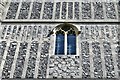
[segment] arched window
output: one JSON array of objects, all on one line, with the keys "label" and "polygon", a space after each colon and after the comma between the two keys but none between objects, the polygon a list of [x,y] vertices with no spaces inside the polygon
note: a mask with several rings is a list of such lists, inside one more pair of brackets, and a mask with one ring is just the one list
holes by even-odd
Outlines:
[{"label": "arched window", "polygon": [[76,54],[77,50],[77,42],[76,44],[77,40],[77,36],[81,33],[80,32],[77,27],[74,26],[74,25],[67,23],[63,23],[65,24],[61,24],[52,29],[52,31],[50,31],[49,35],[48,33],[48,37],[52,34],[56,35],[56,37],[54,39],[55,43],[54,41],[55,45],[54,43],[55,48],[54,46],[55,50],[54,48],[55,51],[54,52],[55,55],[76,55],[77,53]]},{"label": "arched window", "polygon": [[61,30],[60,30],[56,32],[56,38],[55,51],[55,55],[64,55],[64,32]]},{"label": "arched window", "polygon": [[71,30],[69,32],[68,30],[67,37],[67,55],[76,55],[76,36],[75,31]]}]

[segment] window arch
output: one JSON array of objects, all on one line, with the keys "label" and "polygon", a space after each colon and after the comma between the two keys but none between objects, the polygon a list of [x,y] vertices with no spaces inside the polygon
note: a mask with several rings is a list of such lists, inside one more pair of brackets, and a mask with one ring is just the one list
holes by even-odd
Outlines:
[{"label": "window arch", "polygon": [[57,55],[76,55],[77,49],[77,42],[76,44],[77,40],[77,36],[81,33],[80,32],[77,27],[74,26],[74,25],[67,23],[63,23],[65,24],[61,24],[55,27],[55,29],[54,27],[52,31],[50,31],[50,34],[49,32],[48,37],[52,34],[56,35],[55,36],[54,41],[55,44],[53,45],[55,46],[54,49],[54,54]]}]

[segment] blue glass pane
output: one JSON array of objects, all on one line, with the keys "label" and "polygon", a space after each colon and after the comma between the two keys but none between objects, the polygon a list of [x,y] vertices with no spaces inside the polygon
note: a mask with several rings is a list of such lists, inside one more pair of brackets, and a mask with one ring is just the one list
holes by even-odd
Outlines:
[{"label": "blue glass pane", "polygon": [[64,55],[64,35],[62,34],[57,34],[56,37],[56,41],[55,54],[58,55]]},{"label": "blue glass pane", "polygon": [[67,37],[67,54],[69,55],[72,54],[70,55],[75,55],[76,53],[76,35],[74,34],[68,34]]}]

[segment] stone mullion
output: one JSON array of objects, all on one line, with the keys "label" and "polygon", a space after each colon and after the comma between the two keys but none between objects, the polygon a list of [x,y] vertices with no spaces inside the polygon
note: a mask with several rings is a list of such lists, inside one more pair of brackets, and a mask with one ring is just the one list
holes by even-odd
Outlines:
[{"label": "stone mullion", "polygon": [[65,32],[64,44],[64,55],[67,55],[67,32]]}]

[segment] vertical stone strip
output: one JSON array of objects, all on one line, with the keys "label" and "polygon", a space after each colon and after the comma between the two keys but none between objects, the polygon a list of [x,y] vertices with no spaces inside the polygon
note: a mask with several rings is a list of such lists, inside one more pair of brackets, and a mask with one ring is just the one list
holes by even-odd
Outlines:
[{"label": "vertical stone strip", "polygon": [[114,3],[116,16],[117,21],[119,22],[119,16],[120,14],[118,13],[118,9],[117,5],[118,7],[118,2],[116,0],[112,3]]},{"label": "vertical stone strip", "polygon": [[[114,62],[113,65],[114,65],[114,71],[115,71],[115,78],[118,78],[118,67],[117,67],[117,62],[116,61],[117,61],[117,54],[116,55],[115,48],[116,48],[116,45],[115,44],[116,42],[112,41],[112,38],[110,37],[111,39],[109,39],[111,44],[112,56],[113,57],[113,61]],[[111,25],[110,27],[108,27],[109,28],[109,34],[110,34],[110,36],[112,36],[111,29],[110,29],[112,26],[115,26],[115,25]],[[116,35],[118,35],[116,31]],[[116,26],[117,27],[117,26]]]},{"label": "vertical stone strip", "polygon": [[31,47],[29,53],[31,54],[29,56],[27,69],[26,74],[26,78],[34,78],[35,72],[35,66],[36,62],[35,64],[37,56],[38,48],[39,43],[37,41],[33,41],[31,44]]},{"label": "vertical stone strip", "polygon": [[56,7],[56,3],[57,2],[53,1],[53,12],[52,16],[53,14],[52,19],[54,20],[55,19]]},{"label": "vertical stone strip", "polygon": [[[0,32],[1,30],[0,37],[2,39],[4,39],[7,29],[7,26],[5,25],[0,25],[1,26],[0,29],[1,29]],[[0,22],[0,24],[1,24],[1,23]]]},{"label": "vertical stone strip", "polygon": [[5,62],[7,54],[8,48],[9,50],[10,42],[9,40],[6,45],[5,52],[4,51],[3,59],[0,66],[0,79],[2,79],[2,73]]},{"label": "vertical stone strip", "polygon": [[94,12],[94,8],[93,3],[97,2],[92,0],[90,1],[91,5],[91,21],[95,20],[94,19],[94,14],[95,16]]},{"label": "vertical stone strip", "polygon": [[72,15],[74,20],[75,18],[74,19],[75,15],[74,17],[75,13],[75,2],[71,2],[73,3],[73,9],[72,7],[73,11],[73,14]]},{"label": "vertical stone strip", "polygon": [[1,39],[3,28],[2,24],[1,26],[1,20],[0,22],[0,33],[1,31],[0,35],[0,39]]},{"label": "vertical stone strip", "polygon": [[82,0],[80,0],[79,3],[79,18],[81,22],[82,19]]},{"label": "vertical stone strip", "polygon": [[[120,0],[118,0],[117,6],[118,12],[118,22],[120,22]],[[118,35],[117,36],[120,43],[120,24],[118,24]],[[120,45],[120,44],[119,43],[119,45]],[[120,73],[119,72],[119,74],[120,74]]]},{"label": "vertical stone strip", "polygon": [[38,74],[37,78],[46,78],[47,73],[47,69],[49,54],[48,56],[50,43],[47,41],[43,41],[42,45],[41,46],[41,52],[39,65]]},{"label": "vertical stone strip", "polygon": [[40,61],[41,49],[41,45],[42,41],[40,43],[39,41],[38,50],[37,54],[38,52],[37,56],[35,69],[35,73],[34,78],[37,78],[38,74],[39,63]]},{"label": "vertical stone strip", "polygon": [[[5,6],[7,7],[3,6],[4,8],[3,9],[3,13],[5,13],[1,16],[1,20],[4,20],[6,17],[8,10],[10,6],[10,4],[12,0],[9,0],[8,4]],[[1,1],[2,1],[3,0],[1,0]],[[4,2],[3,1],[3,3],[4,3]],[[3,16],[5,17],[2,17]]]},{"label": "vertical stone strip", "polygon": [[90,60],[89,47],[89,45],[90,47],[89,42],[85,41],[82,41],[81,44],[81,50],[82,56],[81,54],[82,58],[82,72],[83,70],[82,74],[82,78],[90,78]]},{"label": "vertical stone strip", "polygon": [[20,0],[19,3],[18,9],[16,13],[16,18],[14,19],[18,19],[19,13],[20,13],[20,9],[22,5],[22,0]]},{"label": "vertical stone strip", "polygon": [[103,48],[102,43],[103,43],[102,39],[103,35],[101,33],[101,29],[102,25],[98,26],[99,27],[99,31],[98,29],[99,33],[99,37],[100,49],[101,54],[102,66],[103,75],[102,78],[105,78],[106,76],[105,64],[104,57]]},{"label": "vertical stone strip", "polygon": [[3,27],[6,28],[3,38],[4,40],[6,38],[7,32],[9,27],[10,26],[6,25]]},{"label": "vertical stone strip", "polygon": [[61,19],[62,15],[62,6],[63,2],[61,0],[60,5],[61,3],[60,8],[60,18],[59,18],[61,21],[62,17]]},{"label": "vertical stone strip", "polygon": [[19,45],[18,57],[17,57],[14,71],[13,78],[21,78],[24,66],[25,59],[27,51],[28,43],[26,42],[21,42]]},{"label": "vertical stone strip", "polygon": [[[95,41],[89,38],[89,35],[86,37],[88,37],[89,43],[89,49],[90,61],[90,72],[91,78],[94,78],[94,69],[93,62],[93,58],[92,45],[92,41]],[[85,27],[89,29],[89,27],[92,28],[90,26],[92,25],[88,25]],[[92,2],[91,3],[92,5]],[[95,27],[95,26],[94,25],[94,27]],[[89,33],[90,33],[90,32],[89,31]]]},{"label": "vertical stone strip", "polygon": [[44,4],[45,4],[44,0],[42,0],[42,6],[41,10],[40,19],[42,19],[44,8]]},{"label": "vertical stone strip", "polygon": [[56,39],[56,34],[54,32],[54,34],[50,36],[50,40],[51,38],[50,43],[49,56],[48,60],[48,64],[49,64],[47,67],[47,73],[46,78],[51,78],[49,75],[50,70],[49,66],[50,66],[50,59],[52,55],[55,55],[55,47],[56,41],[55,43]]},{"label": "vertical stone strip", "polygon": [[103,10],[104,20],[107,20],[106,9],[105,5],[106,1],[103,0]]},{"label": "vertical stone strip", "polygon": [[18,43],[15,54],[13,62],[14,63],[10,65],[12,65],[10,74],[10,78],[13,78],[14,73],[16,64],[17,59],[19,52],[18,54],[19,51],[20,43]]},{"label": "vertical stone strip", "polygon": [[0,65],[1,67],[1,63],[3,59],[4,54],[6,47],[6,43],[7,45],[6,41],[1,41],[0,39],[0,46],[1,44],[0,49]]},{"label": "vertical stone strip", "polygon": [[22,77],[20,78],[25,78],[26,73],[28,65],[28,61],[30,53],[29,51],[30,51],[31,46],[31,42],[28,42],[28,46],[26,56],[24,64],[23,72],[22,73]]},{"label": "vertical stone strip", "polygon": [[30,8],[28,12],[28,19],[30,19],[32,11],[33,4],[34,0],[31,0]]},{"label": "vertical stone strip", "polygon": [[104,29],[104,25],[100,25],[100,34],[101,36],[99,40],[100,44],[101,54],[102,64],[103,74],[103,78],[106,78],[106,71],[105,64],[104,53],[103,49],[104,50],[103,46],[103,42],[105,37],[104,38],[105,33]]},{"label": "vertical stone strip", "polygon": [[2,78],[5,79],[10,78],[10,73],[12,69],[12,65],[13,63],[16,50],[17,46],[17,42],[15,41],[11,42],[10,41],[10,45],[8,50],[7,51],[6,59],[4,65],[4,67],[2,73]]},{"label": "vertical stone strip", "polygon": [[[82,56],[81,47],[81,43],[82,41],[81,36],[81,32],[80,35],[78,37],[79,42],[78,40],[78,42],[79,46],[78,44],[79,48],[78,46],[79,50],[79,52],[78,50],[79,54],[80,60],[79,58],[80,62],[79,61],[80,70],[79,68],[80,78],[82,78],[82,59],[81,54]],[[79,30],[81,31],[81,29]]]}]

